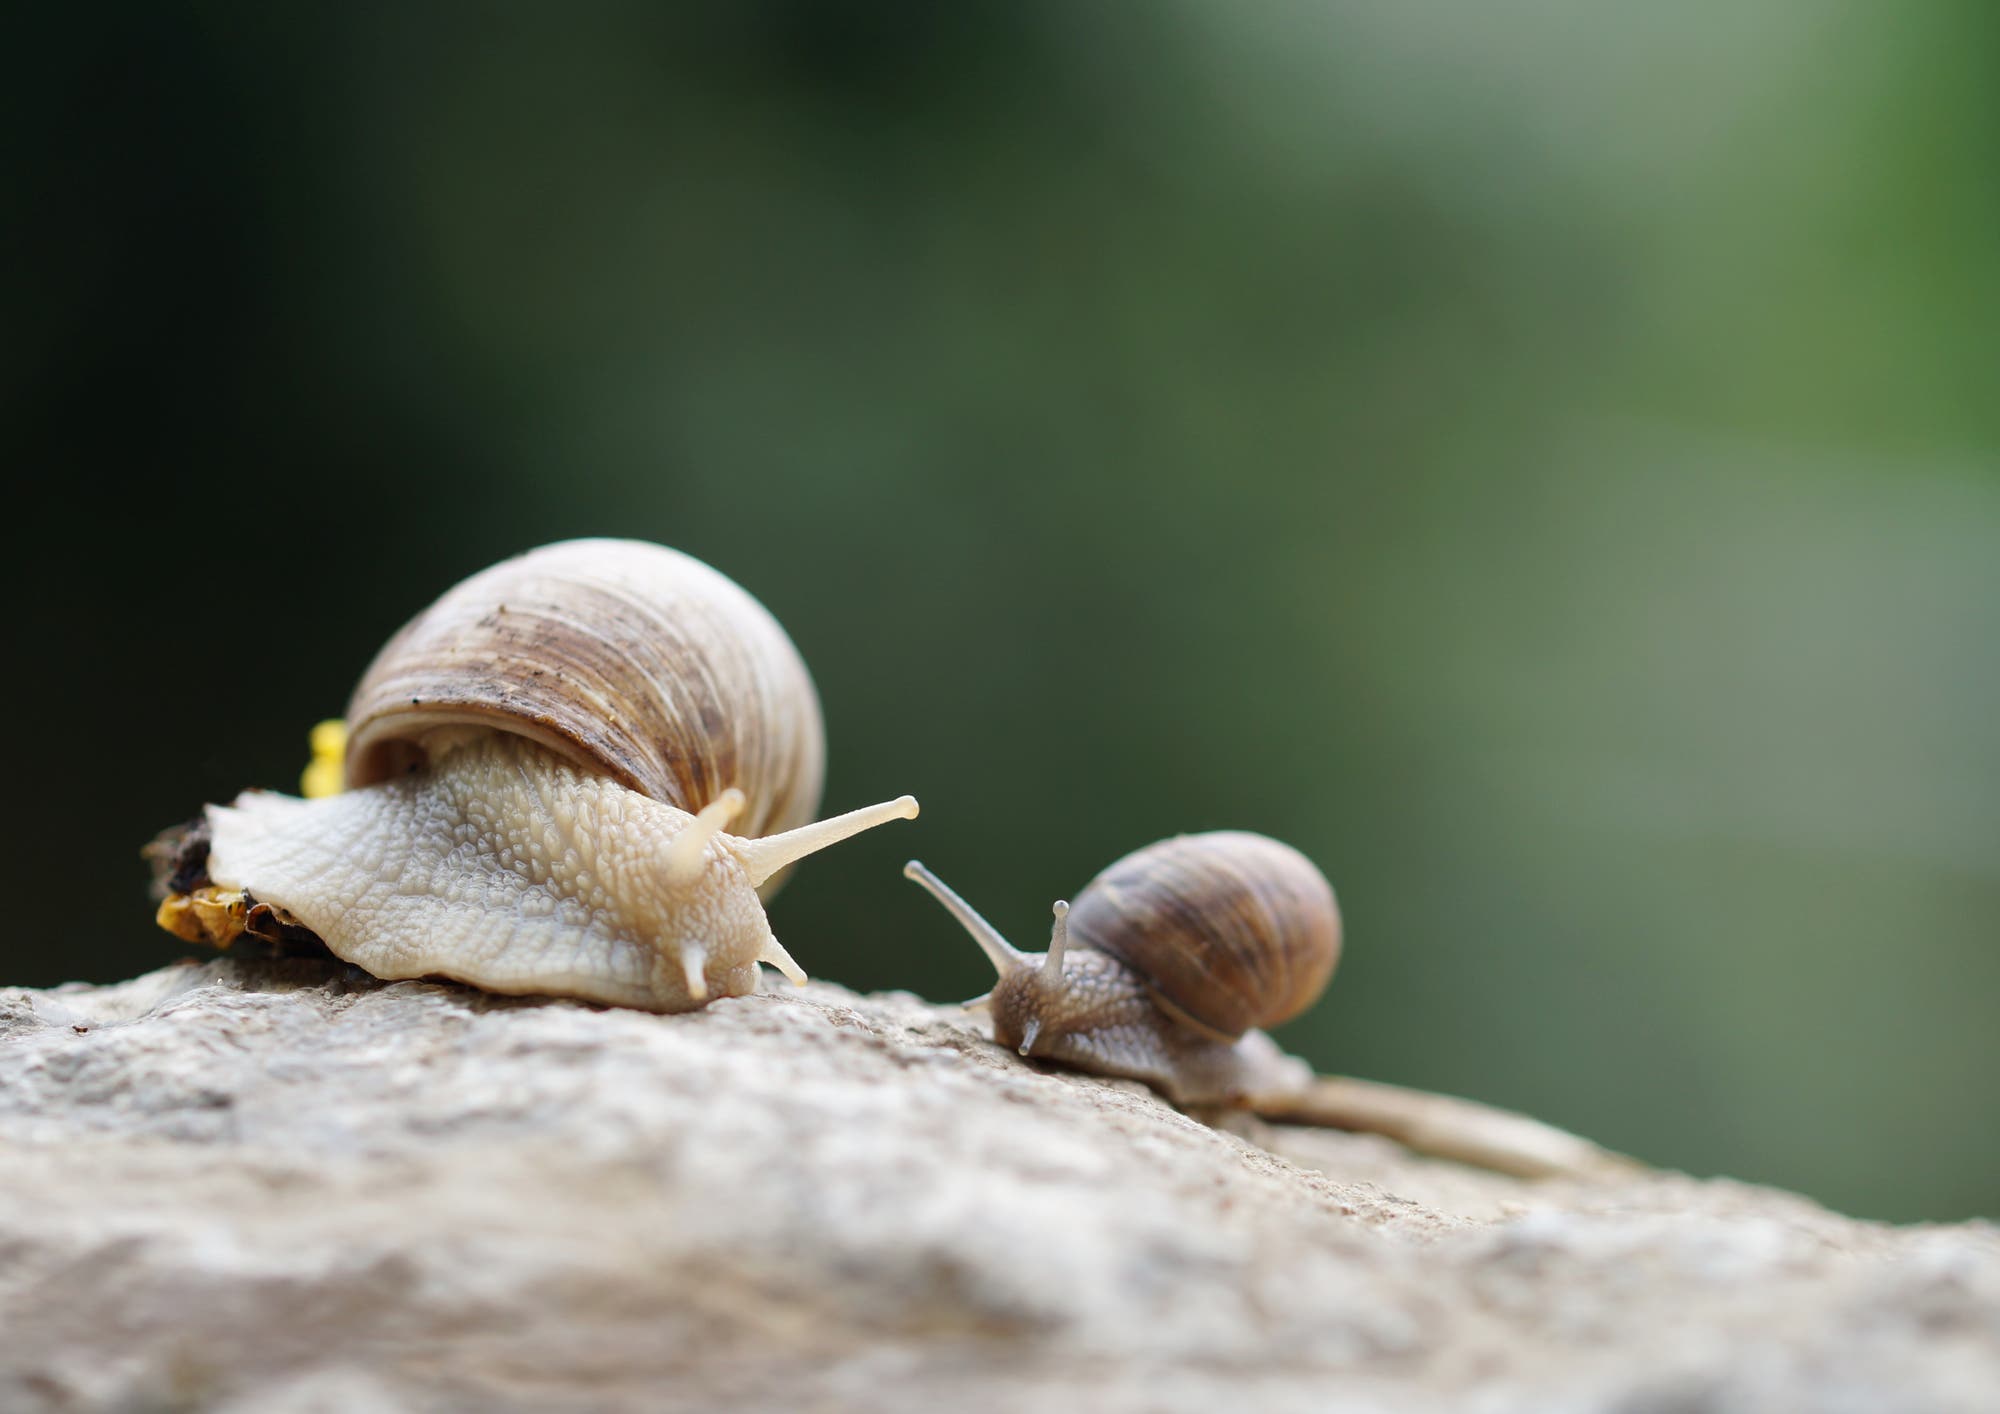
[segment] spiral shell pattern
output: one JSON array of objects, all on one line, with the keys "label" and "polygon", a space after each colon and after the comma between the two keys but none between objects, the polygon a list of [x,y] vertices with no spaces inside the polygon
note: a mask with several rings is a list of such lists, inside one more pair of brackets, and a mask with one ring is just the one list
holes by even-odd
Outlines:
[{"label": "spiral shell pattern", "polygon": [[1171,837],[1136,851],[1109,865],[1076,897],[1067,916],[1070,940],[1114,956],[1139,974],[1164,1010],[1219,1039],[1232,1039],[1251,1029],[1277,1025],[1308,1008],[1326,987],[1338,958],[1342,934],[1335,896],[1323,874],[1302,853],[1278,841],[1250,832],[1227,831]]},{"label": "spiral shell pattern", "polygon": [[731,829],[744,838],[776,833],[809,822],[818,810],[824,771],[824,727],[817,695],[801,656],[770,612],[731,579],[690,556],[656,544],[613,538],[554,543],[500,563],[454,586],[395,635],[363,675],[348,705],[347,785],[356,788],[422,765],[431,746],[456,730],[483,728],[522,735],[655,800],[695,813],[732,785],[744,790],[748,804]]}]

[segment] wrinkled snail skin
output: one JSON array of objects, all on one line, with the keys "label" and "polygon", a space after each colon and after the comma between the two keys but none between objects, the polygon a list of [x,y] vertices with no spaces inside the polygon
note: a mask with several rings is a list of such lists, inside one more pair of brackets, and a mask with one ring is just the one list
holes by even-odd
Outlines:
[{"label": "wrinkled snail skin", "polygon": [[619,1005],[674,1010],[692,1003],[688,962],[709,996],[741,995],[755,990],[760,960],[796,971],[768,928],[743,864],[718,834],[692,887],[672,888],[660,863],[691,817],[576,767],[528,741],[489,735],[448,752],[428,770],[315,802],[258,792],[209,811],[212,876],[242,884],[316,933],[336,955],[383,979],[446,976],[496,992],[571,995]]},{"label": "wrinkled snail skin", "polygon": [[918,814],[909,796],[811,824],[825,755],[818,703],[797,650],[759,603],[716,571],[664,546],[595,539],[547,546],[491,568],[451,590],[398,634],[364,675],[351,704],[345,791],[311,801],[255,790],[206,811],[209,884],[249,895],[316,935],[338,956],[386,980],[445,976],[495,992],[551,994],[658,1011],[680,1011],[756,990],[762,962],[801,982],[804,976],[769,929],[761,902],[796,860],[873,826]]},{"label": "wrinkled snail skin", "polygon": [[1241,1104],[1249,1095],[1294,1087],[1310,1079],[1310,1067],[1284,1053],[1263,1031],[1255,1030],[1225,1042],[1176,1022],[1151,996],[1143,980],[1114,958],[1071,945],[1061,967],[1059,984],[1044,974],[1046,955],[998,982],[988,1001],[997,1042],[1028,1057],[1051,1060],[1086,1071],[1142,1081],[1180,1107]]},{"label": "wrinkled snail skin", "polygon": [[1384,1134],[1417,1151],[1525,1177],[1596,1177],[1638,1168],[1635,1162],[1526,1116],[1453,1097],[1316,1073],[1305,1062],[1284,1052],[1262,1028],[1293,1017],[1317,1000],[1339,959],[1340,920],[1332,889],[1306,856],[1269,838],[1240,831],[1174,837],[1136,851],[1108,867],[1069,904],[1057,901],[1048,952],[1021,953],[952,890],[916,860],[904,869],[973,936],[999,974],[993,991],[966,1005],[990,1010],[996,1042],[1022,1055],[1147,1084],[1182,1108],[1235,1108],[1276,1120]]}]

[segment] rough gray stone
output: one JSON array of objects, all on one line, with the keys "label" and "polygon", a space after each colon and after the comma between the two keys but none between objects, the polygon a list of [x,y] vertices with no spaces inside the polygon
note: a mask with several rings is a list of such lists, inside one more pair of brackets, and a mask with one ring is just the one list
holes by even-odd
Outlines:
[{"label": "rough gray stone", "polygon": [[904,995],[861,997],[824,985],[723,1002],[691,1016],[659,1016],[416,983],[381,984],[337,965],[218,962],[169,968],[118,986],[0,992],[0,1408],[265,1411],[749,1408],[1548,1411],[1985,1410],[2000,1408],[2000,1233],[1985,1225],[1903,1230],[1850,1221],[1787,1194],[1660,1173],[1611,1184],[1531,1184],[1414,1159],[1377,1139],[1237,1122],[1228,1133],[1176,1112],[1136,1086],[1034,1069],[984,1041],[971,1020]]}]

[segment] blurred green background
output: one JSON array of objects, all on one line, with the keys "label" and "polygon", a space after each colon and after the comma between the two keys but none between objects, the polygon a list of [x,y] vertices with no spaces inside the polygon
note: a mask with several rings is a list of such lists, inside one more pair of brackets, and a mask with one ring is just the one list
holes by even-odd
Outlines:
[{"label": "blurred green background", "polygon": [[3,379],[25,483],[8,516],[24,664],[12,677],[14,899],[0,982],[115,979],[182,951],[151,927],[137,845],[205,800],[296,780],[306,737],[391,630],[458,577],[525,546],[582,532],[649,536],[712,561],[769,604],[815,669],[830,723],[830,810],[910,790],[925,812],[804,867],[773,909],[778,934],[817,975],[953,999],[985,987],[979,955],[896,869],[918,853],[1023,944],[1044,936],[1048,905],[1125,850],[1173,831],[1241,825],[1289,839],[1321,862],[1343,896],[1349,951],[1327,1001],[1283,1038],[1320,1065],[1516,1105],[1661,1163],[1793,1186],[1850,1211],[1896,1219],[2000,1214],[2000,653],[2000,8],[1964,3],[1402,4],[738,4],[50,6],[11,21],[8,131],[16,139]]}]

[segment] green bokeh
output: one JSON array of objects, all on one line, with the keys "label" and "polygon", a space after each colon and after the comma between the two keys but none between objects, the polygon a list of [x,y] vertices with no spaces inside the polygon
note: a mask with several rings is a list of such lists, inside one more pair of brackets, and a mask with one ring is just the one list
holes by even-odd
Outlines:
[{"label": "green bokeh", "polygon": [[777,930],[808,969],[854,985],[954,998],[982,988],[980,959],[896,869],[917,852],[1020,941],[1112,856],[1177,829],[1256,827],[1305,848],[1341,890],[1350,947],[1330,998],[1284,1038],[1322,1065],[1518,1105],[1659,1162],[1795,1186],[1851,1211],[1896,1218],[1999,1214],[2000,946],[2000,261],[2000,25],[1984,4],[1073,5],[880,5],[169,7],[43,15],[7,101],[31,150],[5,354],[36,485],[14,517],[30,662],[60,665],[58,710],[16,699],[23,895],[0,980],[111,979],[174,955],[147,922],[135,844],[206,799],[295,779],[308,723],[336,710],[375,645],[450,581],[508,552],[573,533],[645,535],[705,557],[766,600],[814,666],[830,722],[830,809],[911,790],[925,814],[804,867],[773,910]]}]

